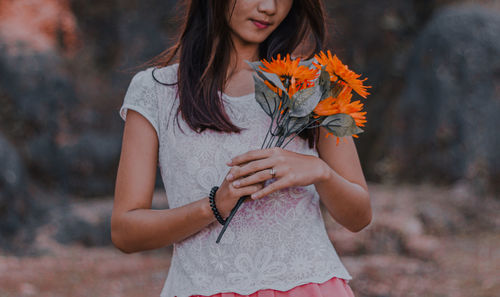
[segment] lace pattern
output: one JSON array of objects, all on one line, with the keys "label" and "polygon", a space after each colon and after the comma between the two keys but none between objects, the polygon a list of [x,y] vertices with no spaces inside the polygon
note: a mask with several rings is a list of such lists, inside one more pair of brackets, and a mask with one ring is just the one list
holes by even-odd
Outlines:
[{"label": "lace pattern", "polygon": [[151,75],[152,68],[148,68],[148,69],[140,71],[134,75],[130,83],[124,98],[124,102],[119,111],[120,116],[125,122],[128,109],[132,109],[138,112],[148,120],[156,131],[157,135],[159,135],[158,114],[159,110],[158,101],[158,85],[152,80]]},{"label": "lace pattern", "polygon": [[[292,187],[278,191],[258,200],[244,203],[232,220],[219,244],[215,242],[222,227],[218,222],[214,222],[197,233],[174,245],[171,265],[160,297],[188,297],[192,295],[210,295],[222,292],[231,292],[247,295],[266,288],[285,291],[299,285],[314,282],[320,283],[326,281],[334,276],[348,280],[352,278],[342,263],[327,235],[319,205],[319,196],[313,184],[305,187]],[[178,119],[184,133],[180,130],[173,118],[179,102],[175,96],[176,86],[164,86],[155,82],[151,75],[152,67],[136,74],[132,80],[119,113],[125,121],[125,108],[137,110],[149,120],[159,135],[159,165],[170,208],[179,207],[207,196],[213,185],[220,185],[230,168],[225,163],[232,157],[260,147],[271,120],[263,111],[253,96],[233,97],[222,95],[225,109],[233,123],[244,129],[240,134],[229,134],[206,130],[199,134],[191,130],[180,114]],[[176,81],[178,63],[154,71],[156,76],[161,82],[171,83]],[[318,156],[317,151],[308,147],[307,141],[297,137],[287,145],[286,149],[304,154]],[[276,180],[271,178],[266,185]]]}]

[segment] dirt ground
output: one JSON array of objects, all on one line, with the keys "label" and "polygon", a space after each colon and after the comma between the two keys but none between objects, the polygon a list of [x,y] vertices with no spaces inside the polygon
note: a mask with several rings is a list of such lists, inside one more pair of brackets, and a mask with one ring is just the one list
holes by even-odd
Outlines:
[{"label": "dirt ground", "polygon": [[[461,188],[439,188],[427,186],[396,186],[369,184],[374,216],[371,225],[357,233],[351,233],[334,221],[323,208],[327,230],[343,262],[353,277],[349,284],[357,297],[407,297],[416,296],[443,297],[487,297],[500,296],[500,283],[498,275],[500,260],[500,234],[498,230],[498,199],[476,202],[483,218],[492,224],[483,226],[479,217],[471,217],[470,213],[463,217],[452,217],[446,207],[467,206],[456,197],[465,196]],[[52,297],[66,296],[79,297],[116,297],[159,296],[168,271],[172,247],[126,255],[113,247],[98,247],[88,248],[78,245],[61,245],[51,238],[56,228],[50,224],[40,228],[36,243],[42,255],[33,257],[0,256],[0,297],[23,296]],[[439,219],[430,220],[425,207],[432,209]],[[77,207],[81,213],[86,211],[86,204],[80,203]],[[442,226],[454,226],[464,230],[446,229]],[[112,200],[100,201],[109,207]],[[88,204],[88,213],[96,205]]]}]

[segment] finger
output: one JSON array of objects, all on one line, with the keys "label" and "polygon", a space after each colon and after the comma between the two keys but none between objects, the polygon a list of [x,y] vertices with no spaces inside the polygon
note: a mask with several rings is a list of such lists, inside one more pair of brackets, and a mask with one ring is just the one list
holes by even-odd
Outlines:
[{"label": "finger", "polygon": [[263,184],[257,183],[259,184],[255,184],[249,187],[250,189],[250,191],[245,195],[249,195],[250,197],[248,199],[252,200],[253,201],[252,197],[251,199],[251,195],[252,194],[262,189],[264,186]]},{"label": "finger", "polygon": [[253,192],[254,193],[262,188],[263,187],[259,184],[255,184],[242,188],[233,188],[234,193],[235,195],[233,196],[237,196],[241,198],[243,196],[248,196],[246,199],[252,200],[250,196]]},{"label": "finger", "polygon": [[259,199],[272,193],[278,190],[286,188],[291,186],[291,182],[290,180],[285,178],[282,178],[277,180],[260,190],[252,194],[251,197],[253,199]]},{"label": "finger", "polygon": [[229,181],[231,181],[241,176],[236,176],[235,173],[239,170],[237,169],[244,165],[248,163],[249,162],[244,162],[246,163],[241,163],[240,165],[236,165],[230,168],[226,176],[226,180]]},{"label": "finger", "polygon": [[247,190],[244,195],[248,195],[248,198],[245,199],[244,202],[253,201],[255,200],[253,199],[252,199],[250,195],[255,192],[263,188],[264,186],[264,184],[263,183],[259,183],[248,187]]},{"label": "finger", "polygon": [[262,149],[252,150],[245,153],[232,158],[227,164],[229,166],[239,165],[244,162],[247,162],[258,159],[262,159],[270,156],[275,150],[275,148],[268,148],[266,149]]},{"label": "finger", "polygon": [[[241,182],[241,179],[246,176],[255,178],[255,173],[257,173],[266,169],[273,167],[275,165],[269,160],[271,159],[265,158],[267,159],[263,159],[251,162],[244,166],[237,166],[233,167],[232,172],[231,172],[235,180],[239,178]],[[260,178],[262,176],[256,176]]]},{"label": "finger", "polygon": [[239,188],[259,183],[260,184],[269,179],[272,178],[271,173],[270,175],[270,170],[266,168],[266,169],[258,171],[256,173],[249,175],[246,177],[239,178],[233,181],[232,183],[233,187],[238,188]]}]

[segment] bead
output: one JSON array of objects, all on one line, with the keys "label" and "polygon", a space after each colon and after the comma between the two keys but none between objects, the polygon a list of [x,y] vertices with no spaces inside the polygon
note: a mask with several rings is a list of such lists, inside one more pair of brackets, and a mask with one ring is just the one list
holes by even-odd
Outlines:
[{"label": "bead", "polygon": [[210,192],[209,199],[209,201],[211,206],[212,212],[213,210],[214,215],[220,224],[224,225],[225,223],[225,221],[221,216],[216,207],[215,202],[215,194],[219,187],[218,186],[214,186],[214,188],[213,186]]}]

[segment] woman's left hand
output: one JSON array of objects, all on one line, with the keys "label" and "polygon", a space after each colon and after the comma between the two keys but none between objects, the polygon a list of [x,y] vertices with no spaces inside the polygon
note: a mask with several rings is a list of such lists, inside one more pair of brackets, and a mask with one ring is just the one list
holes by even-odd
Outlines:
[{"label": "woman's left hand", "polygon": [[289,187],[298,186],[307,186],[323,180],[327,174],[328,164],[316,156],[301,154],[277,147],[272,148],[252,150],[231,159],[226,165],[232,166],[229,173],[226,177],[228,181],[233,181],[233,186],[236,187],[249,185],[265,181],[272,178],[271,172],[271,168],[274,168],[276,181],[256,192],[252,195],[252,199],[258,199],[278,190]]}]

